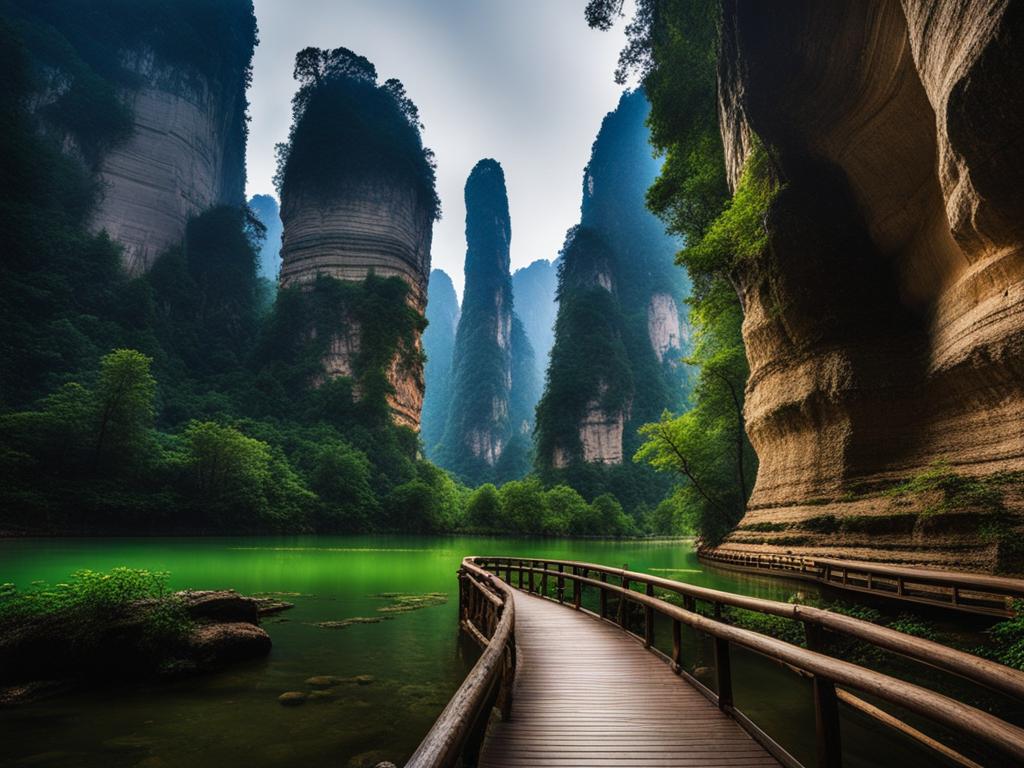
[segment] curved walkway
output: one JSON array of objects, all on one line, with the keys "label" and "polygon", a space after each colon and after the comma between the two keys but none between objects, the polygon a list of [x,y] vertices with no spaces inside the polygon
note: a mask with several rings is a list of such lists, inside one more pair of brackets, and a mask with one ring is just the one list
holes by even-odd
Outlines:
[{"label": "curved walkway", "polygon": [[778,762],[731,719],[640,644],[617,629],[590,616],[521,591],[515,591],[515,633],[518,661],[511,719],[491,726],[480,760],[481,768],[611,768],[615,766],[662,768],[673,766],[692,768],[779,766]]}]

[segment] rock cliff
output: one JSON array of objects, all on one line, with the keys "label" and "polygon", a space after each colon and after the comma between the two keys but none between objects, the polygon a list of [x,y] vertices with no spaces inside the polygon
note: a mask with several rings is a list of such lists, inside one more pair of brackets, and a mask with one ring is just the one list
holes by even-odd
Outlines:
[{"label": "rock cliff", "polygon": [[[310,289],[323,277],[351,284],[360,284],[369,276],[400,279],[406,287],[405,301],[421,317],[426,307],[433,220],[438,212],[430,152],[422,147],[418,118],[400,83],[392,79],[378,86],[373,65],[345,48],[322,52],[310,48],[297,56],[297,74],[302,56],[311,52],[320,63],[318,72],[309,72],[293,103],[296,116],[280,171],[282,236],[280,286]],[[410,338],[399,339],[391,362],[383,367],[388,384],[387,400],[396,424],[419,430],[425,380],[419,331]],[[323,363],[328,377],[357,375],[357,359],[366,342],[354,312],[342,309],[329,327],[317,330],[332,337]],[[358,382],[353,394],[362,396]]]},{"label": "rock cliff", "polygon": [[124,247],[124,266],[131,274],[143,273],[164,250],[181,242],[189,217],[220,204],[240,205],[244,200],[244,129],[246,73],[242,71],[229,83],[214,83],[197,74],[162,61],[150,51],[125,53],[125,67],[140,85],[123,90],[123,98],[129,106],[133,123],[130,136],[102,156],[97,173],[104,190],[92,221],[93,230],[104,230]]},{"label": "rock cliff", "polygon": [[10,22],[25,29],[38,88],[28,105],[43,131],[57,136],[67,154],[82,160],[95,177],[101,192],[90,221],[92,231],[104,230],[123,247],[123,266],[133,275],[146,271],[163,251],[182,242],[189,218],[217,205],[239,205],[244,203],[247,90],[257,31],[251,0],[226,0],[214,10],[199,2],[171,10],[144,3],[124,4],[87,0],[72,14],[60,5],[11,0]]},{"label": "rock cliff", "polygon": [[1024,570],[1019,540],[1024,462],[1024,130],[1024,6],[1002,0],[798,3],[781,8],[745,0],[725,1],[719,76],[720,113],[730,182],[735,185],[756,136],[770,151],[782,186],[765,219],[770,245],[736,275],[745,315],[743,333],[751,370],[746,402],[747,429],[761,462],[748,513],[722,549],[842,556],[982,569]]},{"label": "rock cliff", "polygon": [[645,192],[659,172],[659,163],[651,157],[645,120],[650,108],[642,90],[623,95],[616,110],[605,117],[584,173],[580,224],[570,230],[561,257],[558,312],[546,390],[538,411],[538,462],[542,468],[564,469],[575,463],[616,465],[637,450],[636,426],[657,419],[663,409],[681,407],[685,394],[685,374],[679,362],[686,344],[686,331],[679,312],[688,289],[684,273],[672,265],[679,243],[665,234],[663,225],[645,207]]},{"label": "rock cliff", "polygon": [[510,262],[511,225],[503,170],[497,161],[485,158],[473,168],[465,187],[467,252],[465,264],[465,291],[452,360],[450,404],[443,438],[438,454],[440,464],[471,484],[506,479],[526,472],[525,454],[533,424],[528,401],[535,400],[533,351],[514,309]]}]

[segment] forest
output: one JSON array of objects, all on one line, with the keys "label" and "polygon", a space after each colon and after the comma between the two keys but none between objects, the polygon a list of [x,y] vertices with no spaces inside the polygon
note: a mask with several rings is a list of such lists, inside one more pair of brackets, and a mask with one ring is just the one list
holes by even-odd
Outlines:
[{"label": "forest", "polygon": [[[422,457],[416,434],[388,419],[386,366],[401,340],[421,331],[425,320],[405,307],[406,286],[394,276],[349,283],[321,275],[312,291],[274,287],[257,261],[267,230],[250,207],[219,205],[190,218],[182,243],[159,254],[145,274],[127,274],[117,242],[87,226],[102,193],[88,165],[61,152],[57,131],[40,131],[24,106],[38,84],[39,70],[54,61],[76,72],[75,86],[112,94],[119,75],[116,62],[81,39],[89,33],[57,16],[12,8],[5,21],[4,143],[8,146],[3,181],[8,236],[2,293],[3,317],[2,526],[11,532],[80,533],[455,531],[614,536],[674,533],[681,530],[676,503],[631,504],[627,514],[619,499],[594,487],[528,479],[469,488]],[[432,154],[420,143],[417,110],[397,79],[379,85],[372,63],[346,50],[309,50],[296,56],[292,135],[278,150],[278,184],[285,195],[294,177],[322,192],[330,181],[369,167],[391,174],[408,174],[436,216]],[[89,93],[69,125],[55,112],[45,117],[73,135],[85,154],[122,142],[128,116],[113,120],[109,104]],[[352,375],[313,386],[328,336],[308,333],[347,315],[360,321],[362,349]],[[106,9],[143,39],[159,28],[167,57],[186,56],[192,30],[165,27],[160,17],[124,19],[119,8]],[[227,68],[249,79],[254,26]],[[341,138],[322,131],[354,108],[365,117]],[[203,76],[222,77],[203,61],[187,59]]]}]

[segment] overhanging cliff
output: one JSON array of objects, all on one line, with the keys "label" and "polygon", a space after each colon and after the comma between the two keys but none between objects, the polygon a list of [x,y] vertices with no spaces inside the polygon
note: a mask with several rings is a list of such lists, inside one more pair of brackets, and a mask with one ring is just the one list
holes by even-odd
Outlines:
[{"label": "overhanging cliff", "polygon": [[719,79],[720,113],[730,182],[735,185],[757,137],[770,151],[781,186],[765,220],[769,247],[739,268],[736,279],[744,310],[743,334],[751,370],[746,402],[747,431],[762,463],[746,516],[721,549],[840,556],[967,568],[1022,570],[1019,524],[1024,505],[1024,243],[1024,94],[1024,7],[1003,1],[798,3],[783,6],[732,0],[725,2]]}]

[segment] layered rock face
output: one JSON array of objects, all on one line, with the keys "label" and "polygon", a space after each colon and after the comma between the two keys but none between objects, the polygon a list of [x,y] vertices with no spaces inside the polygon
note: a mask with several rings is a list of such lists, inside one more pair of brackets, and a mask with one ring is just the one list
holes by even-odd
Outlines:
[{"label": "layered rock face", "polygon": [[580,224],[571,230],[561,256],[558,317],[547,388],[538,413],[540,464],[561,470],[574,463],[619,464],[637,448],[636,428],[644,422],[656,420],[664,408],[679,408],[685,396],[681,367],[677,364],[687,340],[679,309],[688,288],[684,273],[672,265],[679,243],[665,234],[663,225],[645,208],[645,192],[659,172],[659,164],[651,158],[645,121],[649,108],[645,95],[640,91],[624,94],[616,110],[605,117],[593,147],[591,159],[584,173]]},{"label": "layered rock face", "polygon": [[[311,286],[319,274],[350,282],[362,282],[371,272],[380,277],[400,277],[409,287],[408,301],[416,311],[422,313],[426,306],[432,231],[432,219],[419,194],[407,181],[385,177],[354,179],[334,194],[326,195],[292,189],[282,195],[281,217],[283,224],[280,279],[281,286]],[[417,357],[400,349],[387,373],[394,392],[387,397],[397,424],[418,430],[424,394],[423,367],[421,363],[405,364],[403,360]],[[342,333],[332,340],[324,364],[327,376],[348,376],[353,372],[353,360],[359,349],[360,328],[352,318],[341,318]]]},{"label": "layered rock face", "polygon": [[100,161],[97,172],[104,191],[91,223],[95,231],[105,230],[124,247],[124,266],[131,275],[146,271],[163,251],[182,242],[188,218],[218,204],[240,205],[244,200],[244,152],[245,72],[239,71],[230,83],[212,83],[200,75],[164,63],[148,50],[126,53],[123,66],[138,79],[139,86],[123,90],[123,97],[130,106],[134,124],[130,136],[107,152]]},{"label": "layered rock face", "polygon": [[532,416],[523,412],[522,403],[531,399],[529,389],[533,374],[533,352],[520,322],[514,313],[510,261],[511,226],[503,170],[498,162],[485,158],[473,168],[465,187],[467,252],[465,264],[465,293],[456,336],[451,372],[451,399],[439,457],[441,464],[472,484],[507,477],[496,474],[512,439],[532,429]]},{"label": "layered rock face", "polygon": [[[722,548],[842,556],[982,569],[1024,570],[1015,542],[1024,501],[1020,478],[999,473],[1024,471],[1024,231],[1024,94],[1024,6],[988,0],[801,3],[778,8],[747,0],[726,3],[719,90],[728,171],[734,186],[756,135],[773,153],[782,187],[766,218],[770,248],[737,276],[745,314],[743,332],[751,370],[746,403],[747,431],[762,463],[747,515]],[[975,478],[959,486],[984,492],[957,492],[956,484],[885,494],[884,490],[926,472]]]}]

